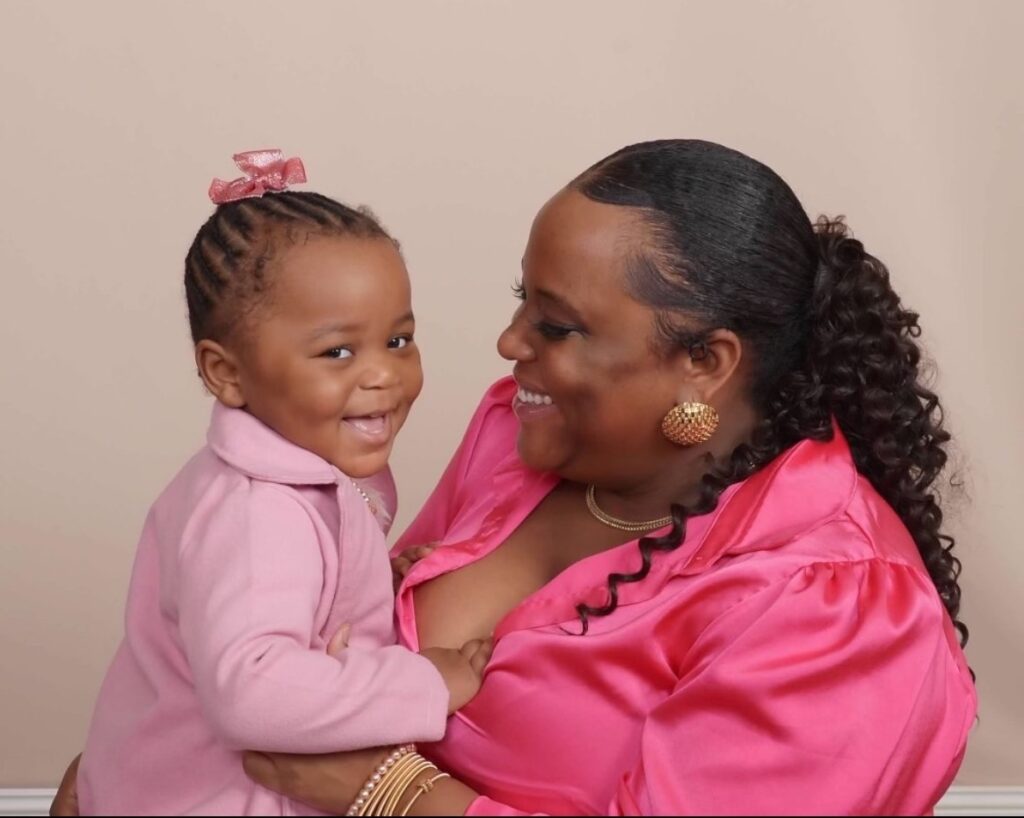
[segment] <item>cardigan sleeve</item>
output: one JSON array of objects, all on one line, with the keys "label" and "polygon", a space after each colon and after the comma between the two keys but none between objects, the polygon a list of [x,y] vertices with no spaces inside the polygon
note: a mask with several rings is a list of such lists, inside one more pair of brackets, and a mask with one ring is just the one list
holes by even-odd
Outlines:
[{"label": "cardigan sleeve", "polygon": [[[643,727],[632,763],[623,771],[607,814],[922,814],[931,810],[949,785],[958,766],[974,714],[974,691],[951,646],[954,630],[928,577],[919,568],[877,559],[812,564],[736,603],[707,627],[687,655],[674,690],[651,711]],[[527,814],[482,796],[471,804],[467,815]]]},{"label": "cardigan sleeve", "polygon": [[373,649],[349,647],[336,658],[311,647],[315,634],[315,614],[323,584],[323,560],[312,521],[301,503],[274,485],[257,484],[229,493],[194,533],[178,558],[177,606],[179,631],[193,681],[205,718],[223,742],[231,748],[287,752],[322,753],[418,740],[437,740],[444,734],[449,694],[439,673],[427,659],[396,645]]}]

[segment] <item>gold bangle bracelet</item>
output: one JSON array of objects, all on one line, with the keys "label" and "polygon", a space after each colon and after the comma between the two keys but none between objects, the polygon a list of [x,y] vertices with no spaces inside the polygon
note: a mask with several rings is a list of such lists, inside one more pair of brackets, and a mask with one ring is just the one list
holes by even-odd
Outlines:
[{"label": "gold bangle bracelet", "polygon": [[447,772],[440,772],[418,785],[412,797],[405,807],[399,815],[404,816],[408,816],[411,809],[415,802],[422,796],[432,791],[437,781],[447,778],[452,778]]},{"label": "gold bangle bracelet", "polygon": [[363,816],[379,816],[392,814],[411,782],[424,772],[432,769],[437,770],[436,766],[424,759],[416,752],[403,753],[381,775],[379,767],[364,789],[366,795],[361,804],[358,797],[353,805],[354,815]]},{"label": "gold bangle bracelet", "polygon": [[431,769],[435,766],[418,756],[416,761],[408,765],[401,771],[396,771],[394,775],[390,780],[388,788],[382,798],[379,812],[371,814],[382,815],[393,815],[398,804],[408,787],[420,774]]}]

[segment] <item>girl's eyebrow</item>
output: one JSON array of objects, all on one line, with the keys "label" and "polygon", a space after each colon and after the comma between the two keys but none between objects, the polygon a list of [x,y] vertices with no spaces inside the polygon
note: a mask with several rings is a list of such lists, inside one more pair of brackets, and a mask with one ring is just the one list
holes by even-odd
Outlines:
[{"label": "girl's eyebrow", "polygon": [[[334,322],[336,323],[326,324],[316,328],[309,335],[310,340],[315,340],[323,336],[333,334],[341,334],[355,332],[365,327],[365,323],[361,322],[346,323]],[[398,326],[409,323],[415,323],[414,313],[410,310],[395,321],[394,326]]]},{"label": "girl's eyebrow", "polygon": [[359,330],[365,325],[361,323],[333,323],[320,326],[309,333],[309,339],[314,340],[323,336],[337,333],[342,334]]}]

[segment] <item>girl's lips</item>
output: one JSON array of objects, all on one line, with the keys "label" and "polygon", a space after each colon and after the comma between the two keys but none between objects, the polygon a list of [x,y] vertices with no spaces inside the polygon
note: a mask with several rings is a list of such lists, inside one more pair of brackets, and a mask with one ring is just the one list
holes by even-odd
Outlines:
[{"label": "girl's lips", "polygon": [[343,422],[357,434],[372,443],[381,443],[389,439],[391,434],[391,412],[383,415],[373,417],[369,416],[358,416],[343,418]]}]

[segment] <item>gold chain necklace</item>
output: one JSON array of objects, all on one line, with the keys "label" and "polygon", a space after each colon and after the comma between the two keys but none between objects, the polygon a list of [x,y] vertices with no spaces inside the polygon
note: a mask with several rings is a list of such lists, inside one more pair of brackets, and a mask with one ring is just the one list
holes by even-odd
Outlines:
[{"label": "gold chain necklace", "polygon": [[643,522],[632,522],[611,516],[598,507],[595,497],[595,486],[591,483],[586,490],[586,504],[589,512],[602,523],[616,529],[632,533],[647,531],[663,527],[673,522],[672,515]]}]

